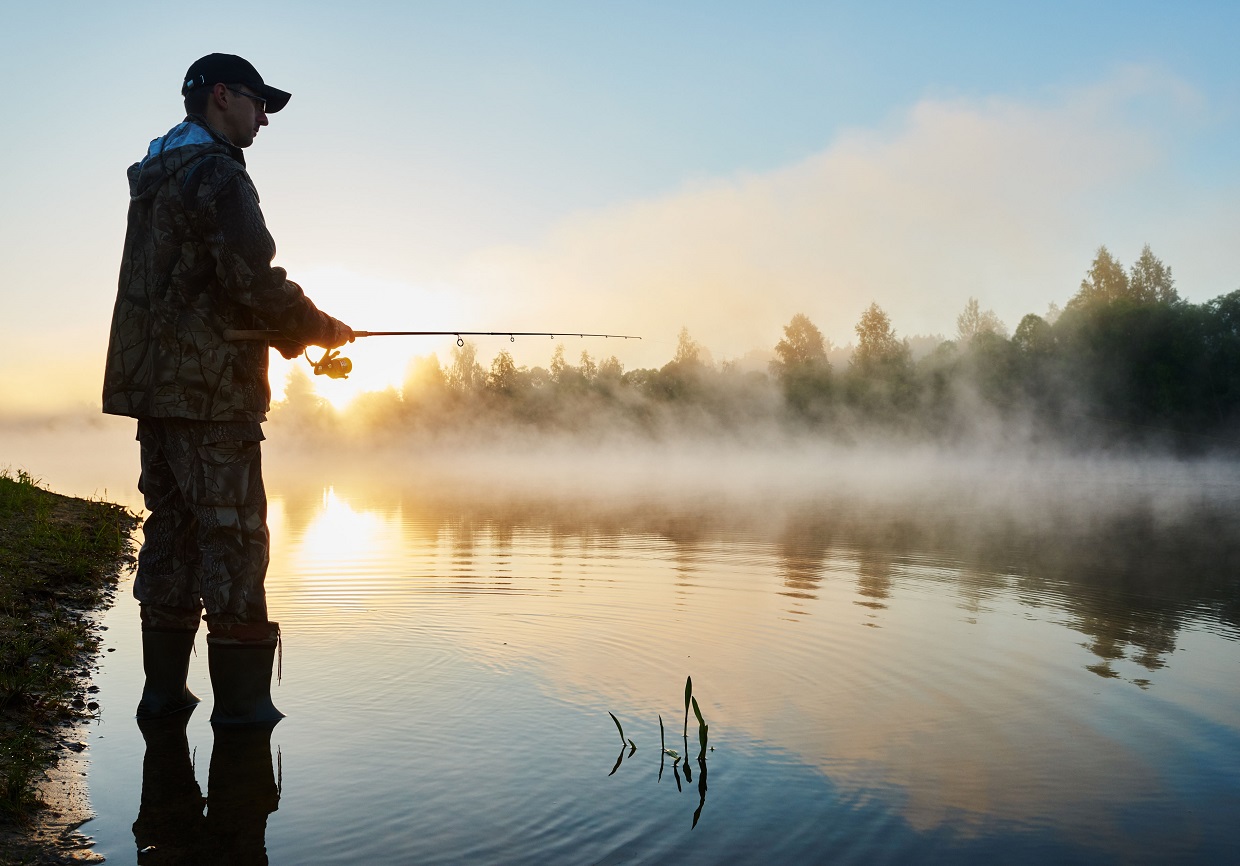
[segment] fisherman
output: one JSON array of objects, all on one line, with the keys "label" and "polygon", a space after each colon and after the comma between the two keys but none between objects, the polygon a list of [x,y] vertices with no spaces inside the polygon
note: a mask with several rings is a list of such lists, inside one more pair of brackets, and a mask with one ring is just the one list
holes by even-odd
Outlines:
[{"label": "fisherman", "polygon": [[[270,546],[260,460],[261,424],[269,407],[268,345],[291,359],[310,344],[332,349],[354,339],[350,327],[318,310],[281,268],[271,266],[275,252],[243,154],[272,115],[286,106],[291,94],[267,85],[252,64],[238,56],[214,53],[193,62],[180,84],[187,117],[162,137],[152,141],[144,158],[129,168],[130,206],[103,386],[103,412],[136,418],[141,464],[139,487],[148,511],[133,592],[140,603],[145,684],[136,715],[141,721],[181,713],[200,702],[185,683],[194,639],[205,608],[209,670],[215,699],[211,722],[216,725],[271,725],[283,717],[271,701],[270,680],[281,629],[269,617],[263,588]],[[276,340],[225,341],[224,329],[274,329],[282,335]]]}]

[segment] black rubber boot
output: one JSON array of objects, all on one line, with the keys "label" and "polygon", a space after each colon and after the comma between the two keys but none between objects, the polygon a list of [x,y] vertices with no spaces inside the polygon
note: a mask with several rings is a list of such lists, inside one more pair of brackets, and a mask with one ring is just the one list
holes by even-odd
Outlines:
[{"label": "black rubber boot", "polygon": [[137,720],[151,720],[173,715],[192,708],[201,700],[187,688],[186,681],[196,631],[144,629],[142,633],[143,664],[146,677],[142,695],[136,713]]},{"label": "black rubber boot", "polygon": [[210,721],[213,725],[246,726],[273,725],[285,716],[273,704],[270,692],[270,684],[275,655],[279,641],[279,628],[277,623],[267,623],[264,630],[269,636],[259,639],[241,639],[222,634],[210,633],[207,638],[209,669],[214,692],[214,707]]}]

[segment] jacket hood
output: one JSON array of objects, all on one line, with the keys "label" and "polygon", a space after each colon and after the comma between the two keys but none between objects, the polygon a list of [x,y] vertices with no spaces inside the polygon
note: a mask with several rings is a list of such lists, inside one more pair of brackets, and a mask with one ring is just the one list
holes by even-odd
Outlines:
[{"label": "jacket hood", "polygon": [[243,152],[210,127],[201,119],[191,115],[163,136],[152,140],[144,158],[130,167],[128,171],[131,199],[141,199],[153,196],[165,178],[171,176],[191,162],[212,151],[232,158],[245,166]]}]

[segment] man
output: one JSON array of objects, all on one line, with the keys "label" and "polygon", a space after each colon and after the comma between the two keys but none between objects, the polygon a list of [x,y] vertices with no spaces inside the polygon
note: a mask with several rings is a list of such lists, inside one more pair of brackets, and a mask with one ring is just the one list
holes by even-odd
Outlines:
[{"label": "man", "polygon": [[242,152],[291,95],[267,85],[252,64],[235,55],[210,54],[192,64],[181,83],[187,118],[149,146],[146,157],[128,169],[131,203],[103,387],[103,412],[136,418],[141,455],[140,488],[148,511],[134,589],[141,606],[145,683],[137,718],[152,719],[183,712],[199,703],[185,683],[199,618],[206,612],[208,661],[215,701],[211,722],[217,725],[270,725],[282,718],[270,697],[270,679],[279,637],[279,624],[269,621],[263,586],[270,550],[259,443],[270,400],[267,341],[225,341],[225,329],[275,329],[284,336],[273,345],[289,358],[309,344],[333,348],[353,340],[351,328],[319,311],[282,269],[270,266],[276,247],[266,228]]}]

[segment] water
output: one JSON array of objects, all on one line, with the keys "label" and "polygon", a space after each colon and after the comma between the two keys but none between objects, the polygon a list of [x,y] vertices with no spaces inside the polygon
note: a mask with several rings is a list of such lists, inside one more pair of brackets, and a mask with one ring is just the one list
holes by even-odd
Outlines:
[{"label": "water", "polygon": [[[205,700],[187,725],[188,753],[166,750],[142,814],[175,813],[163,850],[202,839],[200,793],[233,828],[231,862],[298,863],[494,863],[515,864],[1005,862],[1238,862],[1240,849],[1240,535],[1233,527],[1240,473],[1230,467],[1148,463],[1120,477],[1115,463],[1060,463],[975,484],[942,485],[951,467],[905,482],[896,458],[887,481],[863,491],[859,475],[800,486],[678,486],[676,496],[649,473],[608,497],[526,484],[442,483],[441,469],[325,473],[277,463],[270,470],[273,552],[268,584],[272,613],[284,626],[283,680],[274,697],[288,717],[242,759],[217,749],[209,723],[210,691],[201,639],[189,684]],[[136,862],[134,825],[142,803],[144,742],[131,716],[142,683],[136,607],[125,586],[107,620],[99,683],[103,718],[91,728],[90,789],[97,818],[84,827],[110,862]],[[682,740],[686,675],[709,727],[709,749],[700,756],[695,718]],[[660,714],[668,743],[689,761],[660,760]],[[622,749],[610,711],[638,748]]]}]

